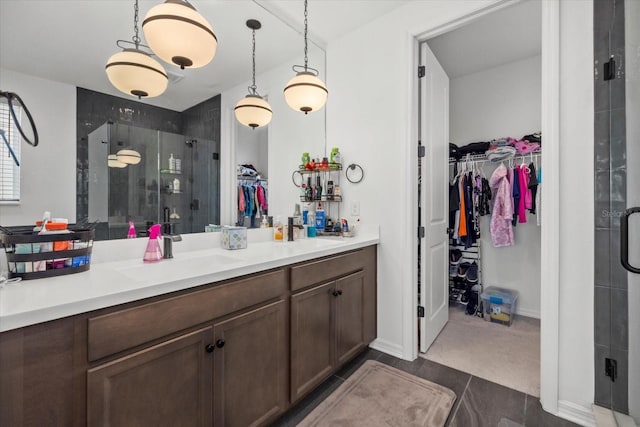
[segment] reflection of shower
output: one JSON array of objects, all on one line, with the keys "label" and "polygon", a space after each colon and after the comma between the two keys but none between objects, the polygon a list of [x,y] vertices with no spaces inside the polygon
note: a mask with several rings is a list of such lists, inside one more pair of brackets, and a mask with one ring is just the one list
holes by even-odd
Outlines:
[{"label": "reflection of shower", "polygon": [[198,140],[196,139],[190,139],[185,141],[186,145],[187,145],[192,148],[193,148],[194,144],[197,144]]}]

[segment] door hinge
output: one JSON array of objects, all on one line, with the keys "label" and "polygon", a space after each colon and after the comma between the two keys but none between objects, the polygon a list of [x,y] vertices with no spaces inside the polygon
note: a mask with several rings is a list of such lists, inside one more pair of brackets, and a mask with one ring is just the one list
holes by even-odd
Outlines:
[{"label": "door hinge", "polygon": [[426,153],[426,148],[425,146],[420,144],[420,142],[419,141],[418,150],[418,158],[422,158],[425,157]]},{"label": "door hinge", "polygon": [[419,66],[418,69],[418,78],[423,78],[426,74],[426,67],[424,66]]},{"label": "door hinge", "polygon": [[612,56],[609,60],[608,62],[604,63],[604,75],[603,77],[604,81],[612,80],[615,79],[615,69],[616,65],[614,57]]},{"label": "door hinge", "polygon": [[417,307],[418,317],[420,318],[424,318],[425,316],[425,310],[424,306],[419,306]]},{"label": "door hinge", "polygon": [[615,381],[617,377],[617,361],[614,359],[609,358],[605,358],[605,375],[609,377],[610,377],[612,382],[616,382]]},{"label": "door hinge", "polygon": [[418,229],[418,238],[424,238],[426,234],[424,226],[419,226]]}]

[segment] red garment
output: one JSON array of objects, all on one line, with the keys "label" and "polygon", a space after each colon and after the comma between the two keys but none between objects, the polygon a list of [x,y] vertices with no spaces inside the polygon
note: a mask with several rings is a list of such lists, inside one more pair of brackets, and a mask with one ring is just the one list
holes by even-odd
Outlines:
[{"label": "red garment", "polygon": [[263,212],[267,212],[268,210],[268,206],[265,189],[261,186],[263,185],[258,185],[256,188],[256,196],[258,203],[258,204]]},{"label": "red garment", "polygon": [[245,206],[244,191],[242,187],[243,186],[238,186],[238,211],[244,212],[245,210]]},{"label": "red garment", "polygon": [[528,188],[529,176],[528,167],[517,167],[517,179],[519,179],[520,196],[518,206],[518,223],[526,223],[527,221],[526,215],[527,197],[529,202],[529,207],[531,204],[531,193]]},{"label": "red garment", "polygon": [[458,234],[459,237],[464,237],[468,235],[467,230],[465,202],[464,191],[464,185],[466,177],[463,175],[460,180],[460,214]]}]

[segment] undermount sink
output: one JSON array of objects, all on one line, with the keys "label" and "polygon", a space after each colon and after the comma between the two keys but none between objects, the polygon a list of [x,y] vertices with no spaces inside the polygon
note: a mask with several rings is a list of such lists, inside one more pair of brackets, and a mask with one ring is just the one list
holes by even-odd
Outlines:
[{"label": "undermount sink", "polygon": [[126,276],[139,281],[155,280],[169,281],[183,279],[191,273],[195,275],[200,271],[203,270],[203,266],[219,265],[234,265],[242,262],[240,259],[218,254],[198,254],[178,253],[171,259],[164,259],[161,261],[153,263],[142,263],[117,269],[119,272]]}]

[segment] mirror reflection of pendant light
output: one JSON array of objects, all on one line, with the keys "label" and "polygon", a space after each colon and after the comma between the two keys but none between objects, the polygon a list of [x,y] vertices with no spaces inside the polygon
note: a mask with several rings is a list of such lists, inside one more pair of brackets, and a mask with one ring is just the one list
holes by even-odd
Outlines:
[{"label": "mirror reflection of pendant light", "polygon": [[255,31],[261,28],[261,22],[251,19],[245,23],[252,31],[252,58],[253,62],[252,75],[252,85],[248,87],[249,94],[238,102],[234,110],[237,120],[244,125],[253,128],[266,125],[271,121],[272,115],[272,110],[269,104],[259,95],[255,81]]},{"label": "mirror reflection of pendant light", "polygon": [[[140,47],[149,48],[140,43],[141,39],[138,34],[138,0],[135,3],[134,25],[135,33],[132,39],[134,43],[123,40],[118,40],[116,45],[124,50],[111,56],[106,64],[105,69],[110,82],[121,92],[138,97],[153,97],[161,95],[166,89],[168,84],[168,77],[162,65],[150,56],[150,54],[140,49]],[[134,45],[134,48],[125,48],[122,44]]]},{"label": "mirror reflection of pendant light", "polygon": [[203,16],[186,0],[166,0],[164,3],[154,6],[146,15],[142,25],[146,40],[155,54],[166,62],[178,65],[182,69],[189,67],[198,68],[206,65],[214,58],[217,48],[217,38],[211,26]]},{"label": "mirror reflection of pendant light", "polygon": [[140,153],[134,150],[130,149],[122,149],[117,152],[116,157],[118,161],[123,163],[128,164],[134,165],[140,163],[141,159]]},{"label": "mirror reflection of pendant light", "polygon": [[293,110],[300,111],[306,113],[319,110],[325,105],[328,95],[328,91],[326,86],[318,76],[318,70],[308,66],[308,43],[307,39],[308,31],[308,23],[307,0],[304,0],[304,66],[296,65],[293,66],[293,71],[298,74],[288,82],[284,90],[284,95],[287,103]]},{"label": "mirror reflection of pendant light", "polygon": [[113,168],[124,168],[128,165],[127,164],[120,161],[118,159],[116,154],[109,154],[108,157],[108,167]]}]

